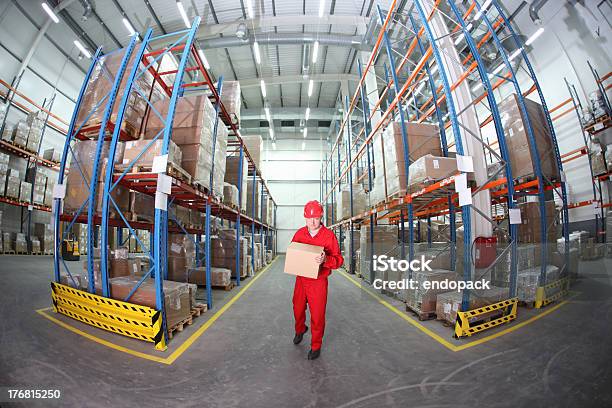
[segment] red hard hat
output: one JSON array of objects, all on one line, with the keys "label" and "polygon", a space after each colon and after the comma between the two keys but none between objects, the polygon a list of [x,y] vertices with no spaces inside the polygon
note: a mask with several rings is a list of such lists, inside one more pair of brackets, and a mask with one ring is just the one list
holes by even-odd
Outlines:
[{"label": "red hard hat", "polygon": [[321,204],[317,201],[316,200],[312,200],[307,203],[304,207],[304,217],[307,218],[318,218],[322,217],[323,213],[323,208]]}]

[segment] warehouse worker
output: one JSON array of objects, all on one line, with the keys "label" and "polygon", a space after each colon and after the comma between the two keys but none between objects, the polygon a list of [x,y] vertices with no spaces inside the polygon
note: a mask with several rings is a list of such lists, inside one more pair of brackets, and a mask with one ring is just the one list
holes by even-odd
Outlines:
[{"label": "warehouse worker", "polygon": [[341,267],[344,261],[341,255],[339,245],[336,237],[332,231],[321,224],[321,218],[323,214],[323,209],[320,203],[315,200],[307,203],[304,208],[304,216],[306,220],[306,225],[298,230],[291,241],[324,247],[324,253],[314,259],[320,265],[317,279],[312,278],[296,276],[293,297],[293,305],[295,321],[295,336],[293,342],[298,345],[309,328],[305,324],[307,303],[310,309],[312,335],[311,340],[311,349],[308,354],[308,359],[313,360],[319,357],[325,328],[325,315],[328,287],[328,277],[333,269]]}]

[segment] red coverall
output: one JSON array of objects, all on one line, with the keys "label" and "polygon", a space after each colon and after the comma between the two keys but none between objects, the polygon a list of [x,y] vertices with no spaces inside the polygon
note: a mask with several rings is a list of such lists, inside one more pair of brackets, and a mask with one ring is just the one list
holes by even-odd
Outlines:
[{"label": "red coverall", "polygon": [[296,276],[293,297],[293,305],[295,321],[295,331],[298,335],[306,330],[305,322],[306,316],[306,304],[309,304],[311,319],[311,350],[317,350],[321,348],[325,325],[325,313],[327,300],[328,282],[327,277],[331,274],[331,270],[339,268],[344,263],[336,236],[331,230],[322,225],[314,237],[311,236],[306,226],[298,229],[293,238],[292,242],[323,246],[326,257],[325,262],[321,265],[317,279]]}]

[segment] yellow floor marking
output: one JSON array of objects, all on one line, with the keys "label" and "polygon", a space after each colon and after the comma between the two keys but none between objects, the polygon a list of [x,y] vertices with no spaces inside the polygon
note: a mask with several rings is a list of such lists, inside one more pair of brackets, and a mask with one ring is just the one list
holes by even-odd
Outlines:
[{"label": "yellow floor marking", "polygon": [[213,323],[237,301],[250,287],[259,278],[270,268],[277,258],[275,258],[272,262],[256,275],[232,298],[223,306],[195,332],[188,338],[173,352],[167,357],[161,357],[144,353],[121,346],[86,332],[56,318],[46,312],[52,309],[51,307],[36,310],[37,313],[62,327],[93,341],[113,349],[141,358],[164,364],[170,365],[176,361],[203,333],[211,327]]},{"label": "yellow floor marking", "polygon": [[338,270],[342,276],[358,287],[364,289],[365,292],[375,299],[381,304],[421,331],[452,351],[461,351],[484,343],[512,332],[533,322],[553,312],[569,302],[569,299],[561,302],[549,308],[544,309],[544,311],[524,321],[509,327],[503,330],[467,343],[458,346],[453,344],[421,324],[383,299],[377,294],[368,289],[363,287],[361,283],[353,278],[347,273],[342,270]]}]

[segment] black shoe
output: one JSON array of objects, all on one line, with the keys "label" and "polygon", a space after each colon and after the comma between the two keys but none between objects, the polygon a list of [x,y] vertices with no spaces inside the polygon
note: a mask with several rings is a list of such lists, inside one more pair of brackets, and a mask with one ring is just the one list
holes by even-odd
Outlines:
[{"label": "black shoe", "polygon": [[316,350],[313,350],[311,349],[308,354],[308,360],[313,360],[317,359],[320,355],[321,350],[320,349]]},{"label": "black shoe", "polygon": [[308,327],[306,325],[306,328],[304,332],[300,334],[296,334],[293,340],[293,343],[296,345],[298,345],[303,339],[304,334],[308,331]]}]

